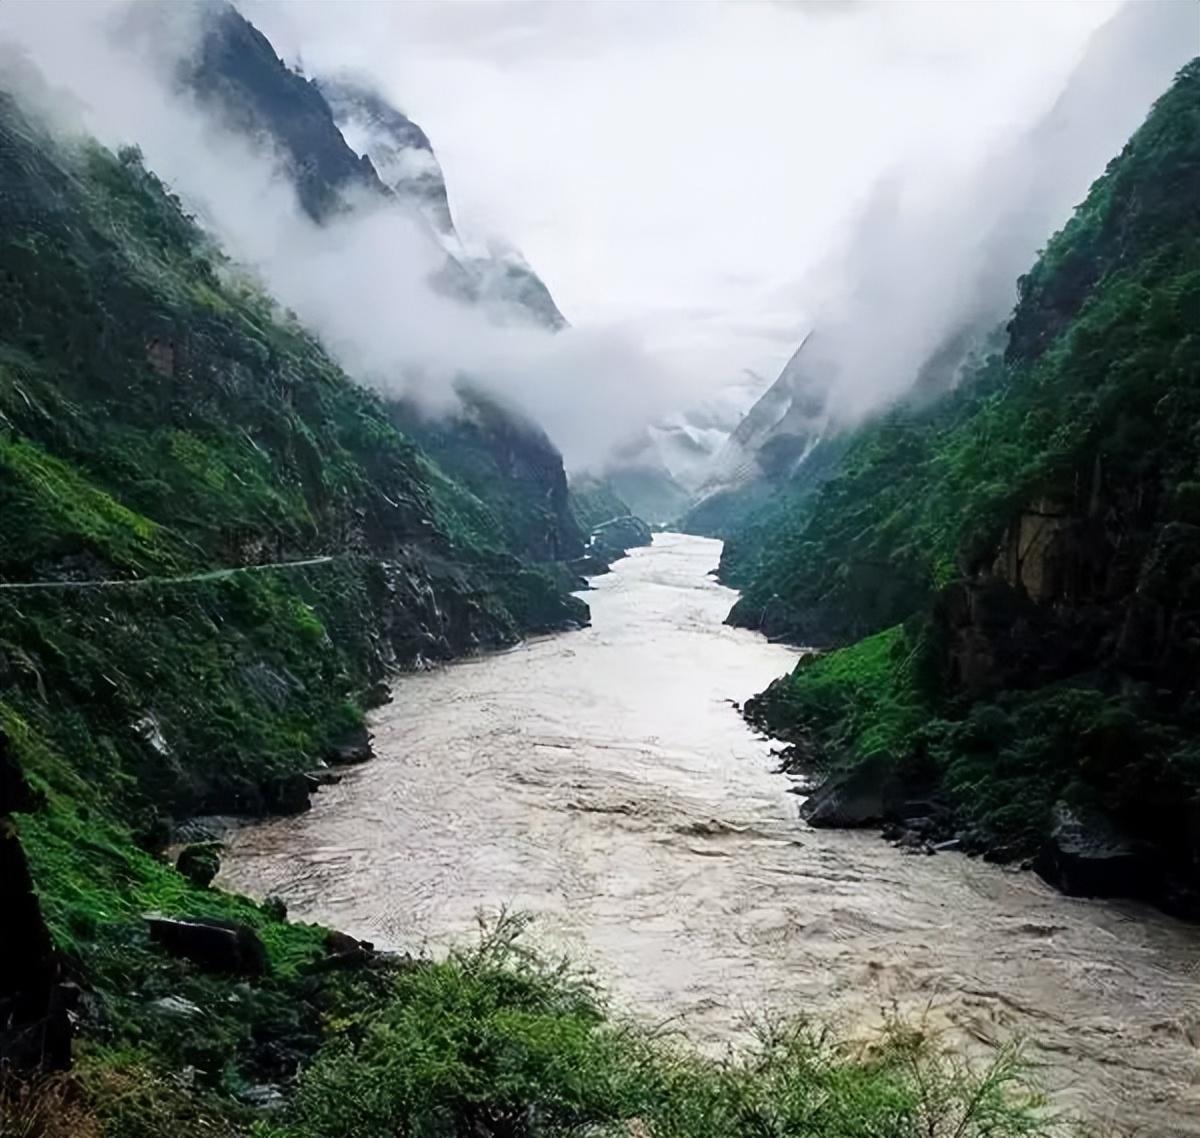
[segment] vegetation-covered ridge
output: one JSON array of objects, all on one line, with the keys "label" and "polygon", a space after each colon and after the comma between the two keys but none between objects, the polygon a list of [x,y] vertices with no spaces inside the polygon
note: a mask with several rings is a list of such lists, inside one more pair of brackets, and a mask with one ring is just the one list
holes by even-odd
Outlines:
[{"label": "vegetation-covered ridge", "polygon": [[[274,779],[309,769],[385,670],[515,641],[521,634],[585,622],[587,608],[566,592],[575,583],[558,568],[533,562],[491,506],[450,477],[395,428],[382,401],[346,377],[316,341],[230,265],[132,150],[113,155],[85,138],[67,144],[52,138],[8,96],[0,93],[0,578],[9,582],[155,578],[138,591],[0,591],[0,703],[46,734],[103,790],[111,775],[132,776],[137,797],[165,814],[254,804]],[[337,559],[299,571],[213,579],[205,571],[321,558]],[[143,729],[149,716],[173,758],[164,763]]]},{"label": "vegetation-covered ridge", "polygon": [[[817,487],[800,482],[776,497],[728,543],[722,565],[726,579],[744,589],[731,620],[837,651],[808,659],[749,706],[755,720],[796,743],[792,760],[894,774],[922,800],[911,809],[941,817],[934,830],[1003,856],[1036,855],[1044,874],[1072,892],[1142,893],[1182,913],[1200,914],[1200,703],[1200,430],[1200,60],[1188,65],[1020,284],[1005,354],[979,360],[956,392],[926,408],[902,407],[853,434],[835,470]],[[859,822],[905,812],[900,790],[875,801]]]}]

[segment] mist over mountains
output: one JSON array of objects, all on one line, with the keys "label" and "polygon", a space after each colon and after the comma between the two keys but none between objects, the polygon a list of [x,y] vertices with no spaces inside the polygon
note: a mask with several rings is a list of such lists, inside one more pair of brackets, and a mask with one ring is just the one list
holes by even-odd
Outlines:
[{"label": "mist over mountains", "polygon": [[[23,8],[0,15],[0,34],[19,45],[44,83],[34,95],[64,129],[86,129],[113,146],[133,144],[239,264],[256,273],[269,293],[309,325],[352,374],[389,395],[410,399],[434,415],[457,408],[456,386],[466,379],[542,424],[577,467],[599,462],[610,443],[680,399],[634,340],[603,329],[570,330],[545,286],[516,253],[468,249],[457,235],[445,199],[440,218],[428,208],[441,176],[427,139],[404,115],[361,87],[330,84],[341,121],[358,125],[359,155],[347,144],[319,84],[284,66],[266,39],[227,4],[152,6],[107,3],[79,8],[80,21],[63,28],[42,9]],[[385,183],[372,161],[372,149],[392,184]]]},{"label": "mist over mountains", "polygon": [[[30,4],[0,12],[0,34],[20,45],[52,91],[70,95],[72,117],[112,145],[133,143],[240,264],[257,274],[269,292],[313,329],[355,377],[437,415],[460,406],[454,390],[466,379],[542,426],[573,468],[610,472],[660,521],[683,509],[701,486],[711,491],[754,471],[755,458],[727,440],[751,397],[742,382],[705,387],[697,376],[681,373],[630,329],[569,325],[543,281],[514,249],[459,232],[442,168],[427,133],[382,94],[383,85],[366,71],[309,78],[280,60],[270,42],[232,7],[219,3],[149,6],[112,1],[84,7],[67,27]],[[955,366],[1011,308],[1013,279],[1188,53],[1188,4],[1129,3],[1097,35],[1052,109],[1000,152],[932,189],[919,169],[897,169],[876,184],[840,249],[805,271],[791,290],[798,325],[820,329],[803,362],[789,362],[770,400],[783,408],[785,390],[824,423],[852,424],[906,393],[922,372],[933,385],[951,383]],[[929,380],[928,362],[940,354],[941,379]],[[253,64],[241,73],[230,66],[231,52]]]},{"label": "mist over mountains", "polygon": [[[1196,0],[1088,5],[541,3],[0,3],[0,913],[0,1128],[47,1138],[645,1135],[955,1135],[966,1138],[1084,1133],[1006,1049],[979,1053],[1025,1021],[1044,1035],[1046,1091],[1112,1125],[1165,1134],[1197,1096],[1193,1039],[1174,1029],[1195,946],[1147,908],[1087,912],[1020,883],[1018,864],[1070,896],[1137,899],[1200,922],[1200,71]],[[613,1013],[588,969],[521,947],[513,893],[633,985]],[[235,824],[307,811],[316,828],[267,825],[262,900],[238,894]],[[766,994],[771,1031],[727,1048],[777,948],[785,984]],[[868,1014],[891,1005],[879,1046],[840,1042],[812,1014]],[[817,829],[878,826],[893,849],[826,844]],[[906,909],[891,967],[873,963],[900,888]],[[636,1025],[665,1000],[681,1009],[669,1036]],[[327,792],[372,755],[372,725],[388,768]],[[946,893],[961,854],[1013,866],[974,871]],[[983,973],[962,966],[982,942],[996,946]],[[810,883],[835,908],[814,923]],[[768,783],[791,773],[800,804]],[[445,944],[480,925],[476,950]]]},{"label": "mist over mountains", "polygon": [[[929,399],[953,387],[963,363],[973,353],[998,346],[996,337],[1015,301],[1017,278],[1145,114],[1154,99],[1195,50],[1196,13],[1192,4],[1127,3],[1094,34],[1061,94],[1043,117],[1005,149],[931,199],[916,200],[900,175],[877,184],[846,245],[801,286],[812,328],[778,377],[715,457],[703,492],[710,497],[761,481],[776,482],[793,474],[822,438],[848,428],[902,398]],[[721,502],[711,501],[700,511],[701,527],[720,526]]]}]

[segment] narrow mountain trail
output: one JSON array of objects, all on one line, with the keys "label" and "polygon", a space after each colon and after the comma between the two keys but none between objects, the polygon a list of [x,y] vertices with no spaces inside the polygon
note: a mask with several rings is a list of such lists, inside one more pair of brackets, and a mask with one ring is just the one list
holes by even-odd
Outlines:
[{"label": "narrow mountain trail", "polygon": [[153,585],[205,582],[227,579],[240,574],[297,569],[330,563],[335,559],[332,555],[301,560],[267,563],[205,571],[197,573],[175,576],[153,576],[138,578],[19,582],[0,582],[0,591],[25,591],[67,589],[86,589],[135,588]]}]

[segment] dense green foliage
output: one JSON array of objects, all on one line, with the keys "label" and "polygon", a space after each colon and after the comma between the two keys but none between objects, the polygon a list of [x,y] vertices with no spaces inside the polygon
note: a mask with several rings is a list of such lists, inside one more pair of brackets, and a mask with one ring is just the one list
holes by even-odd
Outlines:
[{"label": "dense green foliage", "polygon": [[[1007,353],[974,362],[958,391],[926,408],[901,407],[852,434],[837,470],[818,487],[801,483],[783,492],[727,545],[725,576],[745,589],[731,619],[814,645],[848,645],[777,683],[756,704],[759,720],[836,763],[884,749],[899,760],[933,762],[963,823],[982,827],[984,844],[1027,851],[1037,846],[1059,797],[1098,805],[1130,834],[1155,844],[1185,878],[1197,871],[1187,805],[1200,791],[1196,751],[1200,540],[1195,492],[1200,466],[1200,60],[1189,65],[1020,284]],[[901,622],[911,631],[897,648]]]},{"label": "dense green foliage", "polygon": [[210,579],[68,590],[0,591],[0,655],[8,669],[0,720],[17,748],[27,777],[66,793],[86,791],[92,804],[136,823],[155,810],[180,815],[212,808],[262,809],[261,788],[273,778],[315,765],[333,736],[360,721],[355,698],[381,671],[380,661],[369,656],[372,587],[383,588],[368,565],[346,559],[284,572],[235,573]]},{"label": "dense green foliage", "polygon": [[804,656],[791,676],[775,682],[765,692],[747,701],[746,714],[751,721],[768,730],[780,725],[796,725],[802,733],[793,734],[792,742],[807,761],[820,761],[820,755],[847,755],[857,758],[902,752],[913,733],[928,719],[928,705],[920,698],[916,675],[919,663],[919,647],[911,644],[899,625],[835,651]]},{"label": "dense green foliage", "polygon": [[401,975],[386,1003],[347,1023],[341,1038],[327,1045],[304,1075],[280,1138],[389,1138],[393,1135],[481,1134],[514,1136],[645,1135],[655,1138],[833,1138],[1049,1135],[1066,1131],[1038,1111],[1040,1097],[1027,1087],[1012,1056],[1004,1055],[986,1071],[972,1072],[939,1054],[931,1038],[895,1026],[871,1048],[840,1047],[806,1024],[765,1028],[756,1047],[722,1061],[705,1060],[634,1026],[613,1021],[592,984],[565,964],[550,964],[523,948],[504,924],[477,949]]},{"label": "dense green foliage", "polygon": [[[314,930],[266,922],[247,903],[215,895],[212,904],[256,922],[271,938],[272,976],[235,987],[162,960],[150,949],[127,952],[124,977],[142,985],[140,998],[105,1006],[109,1036],[84,1048],[73,1078],[20,1087],[0,1075],[0,1101],[21,1138],[163,1138],[192,1133],[232,1138],[425,1138],[565,1138],[572,1136],[664,1138],[1081,1138],[1083,1132],[1049,1114],[1015,1053],[1004,1052],[991,1064],[972,1068],[941,1049],[937,1035],[893,1024],[870,1043],[841,1044],[807,1023],[763,1025],[755,1043],[721,1060],[702,1058],[669,1038],[612,1017],[590,977],[529,950],[514,935],[522,924],[506,918],[476,946],[439,961],[394,961],[347,973],[316,970]],[[250,1108],[234,1097],[250,1078],[272,1077],[272,1056],[291,1049],[311,1055],[291,1096],[268,1114]],[[194,1070],[189,1082],[173,1074],[185,1062]]]},{"label": "dense green foliage", "polygon": [[[355,719],[354,700],[388,666],[513,641],[522,631],[583,623],[587,612],[559,575],[528,563],[491,506],[447,475],[396,430],[380,400],[348,379],[312,338],[234,271],[131,150],[114,156],[88,141],[54,142],[6,96],[0,99],[0,579],[141,578],[127,588],[0,592],[0,675],[7,681],[2,706],[71,757],[70,767],[127,816],[144,806],[177,813],[211,805],[261,807],[263,782],[318,762],[327,739]],[[306,569],[227,574],[227,568],[323,556],[343,559]]]},{"label": "dense green foliage", "polygon": [[[0,540],[0,574],[10,579],[64,575],[136,574],[350,552],[388,557],[410,547],[479,567],[483,587],[489,571],[527,552],[492,507],[441,473],[395,428],[381,400],[349,380],[310,336],[232,269],[131,150],[117,158],[86,141],[66,150],[30,123],[7,97],[0,97],[0,148],[4,193],[0,197]],[[503,477],[495,479],[496,495],[506,493]]]},{"label": "dense green foliage", "polygon": [[962,569],[971,569],[996,549],[1012,517],[1038,497],[1074,497],[1099,463],[1107,497],[1150,480],[1167,516],[1181,508],[1177,488],[1196,478],[1197,371],[1200,258],[1197,74],[1193,63],[1022,281],[1006,360],[992,357],[971,367],[958,392],[927,409],[902,408],[855,433],[835,475],[813,495],[807,482],[791,488],[770,505],[766,524],[750,524],[731,543],[725,558],[746,595],[738,612],[748,620],[767,607],[768,623],[798,634],[843,640],[902,620]]},{"label": "dense green foliage", "polygon": [[393,403],[388,410],[392,420],[407,435],[415,439],[455,480],[488,508],[488,518],[477,539],[494,542],[498,536],[505,547],[535,561],[548,562],[574,558],[581,552],[585,535],[576,524],[560,455],[543,431],[514,409],[502,406],[497,400],[469,384],[459,384],[460,409],[450,416],[434,417],[407,403]]},{"label": "dense green foliage", "polygon": [[[116,157],[89,143],[60,147],[0,95],[0,585],[43,580],[51,589],[0,588],[0,731],[36,799],[16,821],[43,914],[68,976],[85,990],[74,1075],[21,1088],[0,1071],[0,1133],[150,1138],[188,1134],[269,1138],[515,1138],[603,1134],[665,1138],[1006,1138],[1057,1133],[1007,1055],[985,1073],[970,1073],[941,1052],[936,1039],[895,1027],[872,1047],[840,1045],[809,1025],[774,1027],[742,1054],[714,1061],[613,1017],[590,980],[523,949],[507,922],[478,949],[435,962],[382,957],[337,961],[322,929],[287,922],[278,908],[208,888],[213,849],[191,877],[160,856],[168,821],[198,810],[302,809],[310,770],[360,721],[366,691],[393,667],[511,641],[522,632],[586,619],[565,572],[539,563],[572,553],[579,525],[613,503],[540,498],[558,460],[531,431],[476,401],[476,416],[449,426],[412,425],[428,453],[396,429],[407,414],[353,384],[310,337],[226,262],[131,150]],[[1000,700],[918,728],[939,640],[937,621],[901,631],[882,604],[873,638],[804,666],[780,698],[846,753],[877,753],[919,736],[956,794],[995,770],[1036,779],[1047,747],[1094,771],[1099,730],[1115,754],[1132,741],[1153,759],[1137,778],[1183,769],[1179,706],[1164,702],[1161,732],[1103,691],[1058,692],[1053,707]],[[1054,412],[1104,438],[1120,393],[1081,399],[1119,335],[1173,337],[1195,290],[1178,266],[1133,252],[1131,282],[1081,312],[1039,358],[1015,359],[961,400],[975,409],[914,421],[936,463],[951,438],[966,499],[919,536],[928,576],[913,587],[923,595],[946,577],[974,506],[966,474],[990,459],[974,419],[986,413],[994,433],[1031,420],[1028,484],[1044,494],[1059,467],[1043,453],[1056,433],[1034,416],[1038,383],[1063,395]],[[146,914],[237,920],[262,938],[266,968],[235,981],[167,952],[149,936]],[[1155,434],[1195,408],[1165,402],[1192,356],[1125,353]],[[1159,472],[1176,526],[1193,525],[1200,472]],[[1171,591],[1188,548],[1184,531],[1172,531],[1146,587]],[[1026,283],[1027,303],[1058,312],[1064,303],[1052,275]],[[1101,281],[1128,271],[1097,256],[1088,261]],[[985,528],[1005,523],[999,490],[988,510]],[[1043,751],[1029,747],[1030,722],[1047,726]],[[1108,242],[1104,210],[1086,233]],[[1132,228],[1130,241],[1158,240],[1160,230]],[[267,1083],[275,1110],[246,1092]],[[1126,202],[1117,179],[1108,192],[1111,210]],[[903,527],[884,519],[877,546]],[[995,816],[1007,803],[974,796]]]}]

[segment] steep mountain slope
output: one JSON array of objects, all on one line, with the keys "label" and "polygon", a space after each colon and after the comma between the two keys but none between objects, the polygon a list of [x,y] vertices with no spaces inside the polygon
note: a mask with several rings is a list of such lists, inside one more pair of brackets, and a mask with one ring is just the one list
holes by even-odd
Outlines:
[{"label": "steep mountain slope", "polygon": [[657,524],[674,523],[692,502],[710,476],[715,460],[741,419],[746,405],[763,386],[751,372],[742,382],[727,384],[703,402],[662,417],[613,450],[605,466],[606,473],[637,514]]},{"label": "steep mountain slope", "polygon": [[[586,611],[547,576],[512,557],[488,507],[445,475],[391,426],[380,402],[348,379],[300,328],[280,320],[268,300],[236,277],[131,150],[115,157],[89,143],[61,147],[3,95],[0,102],[0,573],[0,730],[42,808],[22,828],[35,881],[61,935],[80,917],[65,896],[89,875],[129,873],[123,826],[152,843],[161,840],[163,817],[205,809],[248,811],[305,806],[311,784],[302,775],[357,727],[360,701],[389,667],[512,641],[522,630],[579,621]],[[30,579],[62,583],[32,590],[17,587]],[[108,587],[69,583],[116,578]],[[77,951],[92,952],[91,933]]]},{"label": "steep mountain slope", "polygon": [[[555,332],[566,324],[544,285],[519,257],[478,257],[467,251],[455,230],[442,173],[425,132],[376,93],[348,81],[315,83],[287,67],[259,31],[228,3],[210,3],[199,8],[199,49],[181,64],[181,79],[227,126],[277,148],[305,209],[318,223],[343,210],[398,209],[419,221],[442,264],[430,284],[499,321],[532,324]],[[583,543],[563,502],[568,491],[560,454],[543,431],[530,427],[524,415],[487,390],[487,376],[476,376],[457,388],[462,411],[435,420],[402,403],[391,411],[396,422],[437,454],[444,468],[468,482],[503,520],[502,530],[516,539],[512,551],[537,559],[578,556]],[[363,149],[361,156],[345,141],[343,126]],[[152,22],[172,19],[155,11]]]},{"label": "steep mountain slope", "polygon": [[[1057,100],[1035,125],[994,158],[972,182],[961,188],[971,228],[961,239],[974,250],[951,285],[937,276],[937,261],[927,256],[930,243],[946,239],[941,215],[911,222],[918,231],[908,236],[887,184],[880,187],[860,223],[855,241],[844,253],[853,287],[848,302],[836,303],[812,332],[717,457],[685,527],[727,537],[742,516],[795,476],[803,488],[820,481],[829,462],[822,445],[861,421],[862,402],[845,394],[864,385],[892,393],[872,399],[872,407],[903,399],[919,404],[953,389],[973,357],[1001,347],[994,333],[1015,300],[1014,282],[1086,188],[1094,173],[1137,127],[1155,97],[1194,50],[1197,31],[1194,5],[1127,3],[1095,33]],[[911,355],[909,324],[928,323],[931,329],[908,373],[864,376],[873,372],[876,360]],[[819,461],[806,469],[810,453]]]},{"label": "steep mountain slope", "polygon": [[[689,531],[724,538],[734,531],[748,513],[764,504],[774,489],[788,485],[831,429],[826,400],[833,378],[830,362],[814,358],[811,332],[803,341],[774,382],[749,409],[714,456],[703,485],[681,524]],[[809,477],[811,467],[802,474]]]},{"label": "steep mountain slope", "polygon": [[283,65],[267,38],[228,3],[208,3],[182,16],[165,11],[138,11],[137,18],[149,20],[160,36],[170,36],[174,19],[198,19],[200,28],[196,53],[186,55],[180,65],[180,79],[237,130],[275,142],[296,185],[299,199],[306,212],[318,220],[343,207],[355,193],[383,197],[388,193],[368,158],[351,150],[333,120],[329,107],[317,85]]},{"label": "steep mountain slope", "polygon": [[[926,815],[931,792],[969,843],[1009,855],[1039,853],[1046,876],[1079,891],[1143,893],[1182,912],[1200,913],[1197,736],[1200,606],[1196,489],[1200,465],[1200,61],[1191,62],[1020,284],[1006,353],[977,363],[956,392],[924,409],[903,408],[853,435],[839,464],[819,489],[783,495],[772,504],[769,519],[729,542],[727,567],[745,588],[730,620],[819,644],[860,643],[801,665],[754,703],[750,714],[797,742],[797,755],[868,764],[861,770],[919,786]],[[871,817],[904,809],[900,791],[889,807],[874,806]]]},{"label": "steep mountain slope", "polygon": [[[563,593],[561,578],[520,561],[491,507],[454,480],[394,428],[380,400],[347,378],[314,340],[239,275],[130,148],[115,156],[87,140],[63,142],[0,91],[0,857],[4,870],[6,976],[0,987],[0,1111],[12,1110],[7,1062],[60,1065],[70,1053],[70,1021],[81,984],[89,994],[82,1014],[91,1069],[115,1115],[105,1134],[231,1133],[240,1105],[208,1113],[209,1086],[289,1076],[319,1041],[321,999],[299,966],[319,966],[322,933],[282,923],[277,909],[199,889],[159,858],[173,820],[202,810],[250,814],[304,809],[325,765],[370,755],[360,708],[377,697],[388,670],[514,641],[521,634],[585,621],[587,607]],[[201,963],[166,953],[151,938],[187,933],[161,914],[200,921]],[[153,1072],[202,1069],[206,1087],[187,1088]],[[217,967],[259,978],[239,997]],[[141,1088],[133,1107],[118,1088],[126,1078]]]},{"label": "steep mountain slope", "polygon": [[447,417],[432,416],[410,402],[394,401],[388,404],[388,415],[397,427],[417,442],[475,496],[488,503],[497,528],[508,547],[538,562],[568,561],[581,555],[584,535],[571,509],[562,457],[541,428],[513,408],[507,408],[487,392],[460,383],[461,410]]},{"label": "steep mountain slope", "polygon": [[398,196],[415,206],[437,234],[454,246],[448,251],[457,254],[463,251],[452,218],[445,178],[428,136],[419,126],[366,85],[343,78],[319,80],[318,87],[339,130],[349,146],[372,162],[381,180]]}]

